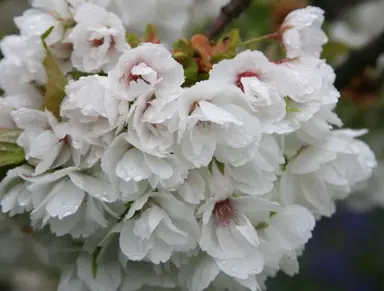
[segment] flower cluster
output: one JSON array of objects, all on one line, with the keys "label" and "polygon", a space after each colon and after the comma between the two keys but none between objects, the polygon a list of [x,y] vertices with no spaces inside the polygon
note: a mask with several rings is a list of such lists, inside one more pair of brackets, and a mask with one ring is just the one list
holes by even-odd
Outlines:
[{"label": "flower cluster", "polygon": [[[365,132],[340,128],[342,123],[333,111],[340,95],[333,85],[335,78],[333,70],[320,56],[322,45],[328,40],[321,28],[324,18],[322,9],[311,7],[291,12],[275,35],[286,51],[285,58],[272,60],[260,51],[244,50],[230,57],[202,59],[196,62],[208,72],[198,75],[197,81],[186,80],[188,75],[184,63],[177,61],[180,54],[169,50],[155,38],[135,46],[127,42],[125,28],[129,29],[131,15],[122,18],[107,9],[110,1],[53,1],[35,0],[31,9],[15,19],[21,34],[6,37],[0,44],[5,57],[0,63],[0,85],[5,92],[0,104],[1,139],[6,141],[7,158],[13,161],[23,154],[21,166],[13,167],[0,184],[1,211],[16,222],[29,220],[30,224],[25,232],[46,246],[46,262],[62,271],[58,290],[104,291],[149,290],[257,290],[263,287],[265,279],[280,270],[292,275],[298,271],[297,256],[301,254],[318,218],[334,214],[336,200],[345,198],[357,183],[367,179],[376,163],[374,155],[368,146],[357,138]],[[145,1],[123,1],[145,5]],[[142,21],[143,15],[132,13]]]}]

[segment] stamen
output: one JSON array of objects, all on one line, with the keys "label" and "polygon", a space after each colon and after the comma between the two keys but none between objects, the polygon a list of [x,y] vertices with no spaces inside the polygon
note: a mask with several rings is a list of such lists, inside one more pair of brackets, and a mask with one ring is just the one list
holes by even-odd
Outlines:
[{"label": "stamen", "polygon": [[229,224],[231,218],[232,218],[236,215],[236,211],[233,204],[232,200],[228,199],[224,200],[223,200],[216,202],[213,211],[214,218],[216,225],[220,226],[224,226],[228,224]]}]

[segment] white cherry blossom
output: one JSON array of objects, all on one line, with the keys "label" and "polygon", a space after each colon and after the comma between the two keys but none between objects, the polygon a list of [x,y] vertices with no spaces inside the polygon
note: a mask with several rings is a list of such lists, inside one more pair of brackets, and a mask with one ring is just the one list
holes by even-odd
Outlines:
[{"label": "white cherry blossom", "polygon": [[43,85],[46,81],[46,74],[42,64],[43,59],[46,55],[39,36],[31,37],[15,35],[11,35],[3,38],[0,43],[1,50],[5,58],[0,61],[0,83],[1,87],[9,91],[13,90],[22,84],[26,84],[30,82],[36,82]]},{"label": "white cherry blossom", "polygon": [[68,0],[32,0],[31,7],[36,8],[43,10],[52,14],[56,17],[62,20],[70,19],[72,15],[71,14],[68,4]]},{"label": "white cherry blossom", "polygon": [[193,208],[179,201],[170,193],[165,192],[161,193],[154,192],[145,195],[136,200],[130,207],[129,211],[125,217],[120,236],[120,247],[122,251],[130,260],[137,261],[147,259],[155,264],[167,262],[170,258],[173,252],[185,252],[194,249],[197,245],[197,241],[199,234],[199,228],[193,212]]},{"label": "white cherry blossom", "polygon": [[259,241],[257,229],[257,225],[265,220],[269,215],[271,211],[275,211],[279,209],[279,204],[254,196],[237,196],[230,179],[220,173],[215,164],[212,168],[212,179],[210,187],[212,197],[207,202],[202,205],[198,212],[202,214],[202,232],[199,244],[202,250],[206,252],[215,259],[217,266],[225,273],[239,279],[246,279],[252,275],[258,274],[263,270],[264,262],[263,256],[259,247]]},{"label": "white cherry blossom", "polygon": [[4,106],[9,107],[15,109],[27,108],[34,109],[40,109],[43,105],[43,97],[40,91],[31,85],[27,84],[28,85],[23,85],[19,86],[16,90],[6,91],[3,97],[0,102]]},{"label": "white cherry blossom", "polygon": [[1,209],[3,213],[9,213],[9,216],[13,217],[12,216],[26,212],[29,212],[33,210],[33,205],[32,196],[28,188],[28,184],[21,176],[22,174],[26,175],[30,175],[33,173],[33,169],[27,166],[23,166],[11,170],[7,172],[7,176],[1,181],[0,185]]},{"label": "white cherry blossom", "polygon": [[170,52],[161,44],[143,43],[137,47],[124,53],[115,67],[108,75],[109,81],[109,86],[111,90],[115,90],[117,96],[124,100],[133,101],[140,97],[156,89],[156,94],[172,94],[176,90],[178,91],[181,85],[184,81],[184,75],[182,66],[173,59]]},{"label": "white cherry blossom", "polygon": [[127,182],[135,183],[147,180],[152,187],[155,188],[159,187],[167,189],[174,189],[181,185],[186,178],[188,173],[187,165],[174,154],[170,154],[161,158],[143,152],[129,144],[124,134],[118,136],[107,150],[102,160],[102,165],[103,169],[116,184],[119,180]]},{"label": "white cherry blossom", "polygon": [[223,82],[237,86],[244,94],[246,100],[254,114],[259,118],[263,131],[268,132],[272,132],[276,131],[283,132],[287,129],[279,125],[279,121],[283,119],[286,114],[286,106],[284,96],[279,93],[276,88],[278,86],[273,77],[279,66],[271,62],[259,51],[252,51],[248,50],[238,54],[234,59],[221,61],[219,64],[214,65],[210,73],[210,79]]},{"label": "white cherry blossom", "polygon": [[50,45],[57,43],[64,38],[65,31],[65,27],[58,22],[56,17],[48,12],[40,9],[27,9],[22,16],[15,17],[14,21],[19,30],[21,34],[28,37],[35,36],[39,37],[51,27],[54,26],[54,29],[46,39],[46,43]]},{"label": "white cherry blossom", "polygon": [[35,171],[36,174],[40,174],[50,169],[61,166],[70,160],[71,157],[70,150],[66,142],[65,136],[61,136],[54,130],[58,126],[58,122],[54,116],[48,111],[45,112],[32,109],[21,108],[11,113],[18,128],[24,130],[17,139],[17,144],[23,148],[27,159],[29,159],[32,164],[36,166]]},{"label": "white cherry blossom", "polygon": [[283,61],[278,64],[278,69],[274,77],[275,82],[282,80],[277,87],[278,92],[285,98],[287,113],[282,124],[289,127],[291,132],[300,128],[301,124],[307,121],[311,118],[324,106],[334,106],[337,102],[340,94],[335,88],[333,84],[335,77],[334,70],[323,61],[312,57],[305,57]]},{"label": "white cherry blossom", "polygon": [[23,15],[15,18],[14,21],[16,25],[19,29],[22,36],[27,38],[30,46],[34,39],[42,50],[40,38],[48,29],[53,28],[49,35],[45,39],[46,44],[48,45],[51,52],[57,59],[60,67],[65,73],[69,72],[72,68],[72,64],[69,60],[72,52],[72,45],[65,40],[68,31],[74,24],[72,18],[64,19],[50,10],[33,9],[25,10]]},{"label": "white cherry blossom", "polygon": [[234,167],[229,165],[225,165],[225,171],[233,180],[234,187],[245,194],[256,195],[264,194],[270,192],[274,186],[274,181],[277,180],[277,175],[280,171],[280,167],[285,161],[279,146],[275,138],[269,135],[263,134],[261,138],[258,150],[251,161],[239,167]]},{"label": "white cherry blossom", "polygon": [[341,127],[343,124],[335,112],[332,111],[334,106],[324,106],[311,118],[307,121],[301,124],[301,127],[294,134],[302,141],[307,144],[315,144],[319,142],[332,133],[333,128]]},{"label": "white cherry blossom", "polygon": [[214,156],[218,158],[221,162],[226,162],[238,166],[244,164],[252,159],[257,148],[260,137],[260,128],[258,119],[252,115],[248,110],[247,104],[240,91],[234,86],[228,85],[224,85],[216,81],[203,81],[185,90],[179,99],[179,113],[180,117],[179,134],[179,141],[182,155],[196,167],[207,166]]},{"label": "white cherry blossom", "polygon": [[[58,130],[67,137],[72,149],[72,155],[76,165],[86,165],[91,166],[102,158],[106,149],[112,142],[115,135],[114,129],[118,126],[118,118],[123,115],[119,113],[121,110],[121,102],[110,94],[107,84],[107,78],[96,75],[86,77],[81,77],[79,80],[71,82],[66,86],[66,96],[61,105],[61,116],[65,118],[66,123],[61,123]],[[92,95],[92,99],[88,98]]]},{"label": "white cherry blossom", "polygon": [[286,205],[294,203],[305,206],[317,215],[323,215],[328,216],[332,215],[335,210],[334,200],[344,198],[348,195],[358,182],[365,180],[372,175],[372,170],[376,165],[376,161],[373,153],[369,147],[364,143],[354,138],[365,132],[349,130],[336,130],[327,138],[315,145],[301,145],[293,156],[288,156],[289,161],[283,174],[279,182],[279,199]]},{"label": "white cherry blossom", "polygon": [[80,171],[74,167],[70,167],[55,171],[53,174],[48,173],[34,177],[23,175],[23,178],[32,183],[27,187],[33,196],[34,209],[31,213],[31,219],[36,228],[41,228],[49,224],[51,231],[59,236],[70,234],[74,237],[87,237],[94,233],[100,227],[106,228],[108,224],[107,216],[108,204],[117,200],[119,196],[117,189],[107,181],[105,174],[95,168],[87,171]]},{"label": "white cherry blossom", "polygon": [[107,73],[116,63],[120,56],[125,50],[129,49],[129,45],[125,42],[125,31],[121,20],[113,13],[107,11],[99,6],[87,3],[84,3],[76,12],[74,18],[77,24],[73,29],[68,36],[68,40],[73,44],[72,60],[74,67],[80,71],[89,72],[97,72],[103,70]]},{"label": "white cherry blossom", "polygon": [[161,157],[163,157],[174,151],[178,118],[177,113],[177,100],[181,93],[181,87],[180,90],[175,92],[170,92],[169,95],[159,95],[155,89],[155,92],[151,91],[139,97],[130,108],[127,128],[126,139],[137,148],[146,153]]},{"label": "white cherry blossom", "polygon": [[287,58],[295,58],[306,54],[316,56],[314,57],[319,57],[322,50],[322,46],[328,41],[326,34],[320,29],[324,21],[324,11],[318,7],[308,6],[308,7],[290,12],[285,19],[281,27],[282,35],[282,42],[287,52]]}]

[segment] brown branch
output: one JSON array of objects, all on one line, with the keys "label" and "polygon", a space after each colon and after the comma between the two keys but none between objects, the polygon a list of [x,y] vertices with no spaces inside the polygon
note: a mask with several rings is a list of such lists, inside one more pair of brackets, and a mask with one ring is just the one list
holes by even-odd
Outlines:
[{"label": "brown branch", "polygon": [[357,76],[360,75],[367,66],[374,66],[377,60],[381,53],[384,53],[384,30],[383,32],[362,48],[352,52],[345,62],[335,69],[336,77],[335,85],[339,90],[349,85],[352,79]]},{"label": "brown branch", "polygon": [[205,34],[208,39],[213,39],[220,35],[223,30],[231,23],[233,19],[235,19],[240,16],[242,12],[250,6],[252,0],[231,0],[229,3],[221,8],[221,13],[211,24],[205,31]]}]

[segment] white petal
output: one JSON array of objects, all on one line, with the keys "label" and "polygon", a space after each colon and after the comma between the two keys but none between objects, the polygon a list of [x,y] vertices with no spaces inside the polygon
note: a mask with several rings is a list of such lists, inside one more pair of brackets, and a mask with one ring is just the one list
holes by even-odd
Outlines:
[{"label": "white petal", "polygon": [[243,215],[239,217],[238,223],[236,226],[236,228],[252,245],[257,246],[259,243],[257,232],[250,222],[246,216]]},{"label": "white petal", "polygon": [[135,220],[128,220],[125,224],[120,234],[120,247],[123,254],[127,256],[130,260],[134,261],[138,261],[143,259],[148,253],[150,248],[149,244],[147,240],[143,240],[135,234],[134,229]]},{"label": "white petal", "polygon": [[17,127],[22,129],[35,128],[45,129],[49,128],[49,124],[46,116],[43,112],[38,110],[28,109],[23,108],[13,112],[12,115],[17,126]]},{"label": "white petal", "polygon": [[169,218],[170,217],[165,217],[165,218],[162,222],[158,227],[157,232],[157,236],[161,239],[167,244],[172,246],[177,245],[184,245],[187,243],[188,237],[187,233],[185,233],[181,230],[176,227]]},{"label": "white petal", "polygon": [[92,259],[90,255],[86,254],[81,254],[77,261],[77,272],[79,277],[87,286],[90,290],[95,291],[117,291],[122,281],[122,275],[121,270],[117,262],[110,262],[106,263],[100,262],[98,264],[96,277],[95,279],[92,273]]},{"label": "white petal", "polygon": [[311,236],[311,232],[315,225],[315,220],[312,214],[305,208],[301,206],[297,205],[294,205],[285,207],[279,212],[271,218],[270,226],[266,228],[265,233],[270,237],[271,241],[275,243],[279,243],[282,248],[289,250],[293,250],[305,244]]},{"label": "white petal", "polygon": [[199,244],[202,250],[206,252],[211,256],[224,259],[227,258],[227,255],[221,251],[221,248],[217,239],[215,231],[215,227],[212,218],[208,223],[203,225],[202,228]]},{"label": "white petal", "polygon": [[[221,108],[209,102],[202,100],[203,101],[199,101],[199,107],[201,111],[201,112],[206,118],[205,120],[214,122],[215,123],[223,125],[225,124],[232,123],[239,125],[242,125],[242,121],[238,119],[234,116],[228,112]],[[193,114],[193,112],[191,116],[195,115]]]},{"label": "white petal", "polygon": [[69,174],[69,176],[75,185],[91,195],[96,198],[106,202],[112,202],[116,201],[119,195],[118,191],[106,180],[91,176],[81,172],[74,172]]},{"label": "white petal", "polygon": [[152,174],[145,161],[144,155],[137,149],[128,150],[117,164],[116,169],[116,175],[126,181],[134,180],[135,182],[150,178],[151,173]]},{"label": "white petal", "polygon": [[[222,250],[228,257],[229,258],[240,258],[244,257],[244,252],[239,246],[233,236],[234,235],[231,231],[229,226],[220,226],[216,228],[216,233],[219,244]],[[232,221],[229,223],[233,223]]]},{"label": "white petal", "polygon": [[135,223],[134,230],[135,234],[139,236],[143,239],[149,239],[153,232],[158,226],[162,220],[165,214],[163,210],[156,206],[154,206],[142,213]]},{"label": "white petal", "polygon": [[241,259],[216,259],[216,263],[221,270],[228,275],[242,280],[246,279],[251,275],[259,274],[263,269],[264,262],[261,254],[256,251]]},{"label": "white petal", "polygon": [[186,284],[188,291],[202,291],[206,289],[215,278],[219,275],[220,271],[215,262],[210,256],[205,255],[198,259],[198,260],[191,268],[192,270],[184,276],[188,276]]},{"label": "white petal", "polygon": [[325,151],[321,149],[314,147],[310,147],[301,151],[299,155],[290,163],[289,168],[290,171],[295,174],[303,174],[315,171],[319,169],[321,165],[331,161],[336,158],[336,153],[332,152]]},{"label": "white petal", "polygon": [[146,154],[145,157],[148,167],[154,174],[160,177],[160,179],[169,179],[173,174],[173,169],[171,165],[165,160],[161,158]]},{"label": "white petal", "polygon": [[53,188],[52,192],[57,193],[47,202],[46,209],[52,217],[58,217],[60,220],[67,216],[74,214],[79,208],[84,198],[85,194],[83,190],[75,186],[71,181],[67,180],[68,181],[62,181]]},{"label": "white petal", "polygon": [[189,174],[187,181],[185,183],[178,187],[177,192],[186,202],[193,204],[198,204],[204,195],[205,189],[205,182],[203,178],[195,171],[191,171]]},{"label": "white petal", "polygon": [[171,257],[173,251],[172,247],[156,237],[154,237],[153,240],[153,245],[151,249],[149,250],[148,255],[148,259],[153,263],[157,265],[161,263],[164,263],[168,261]]}]

